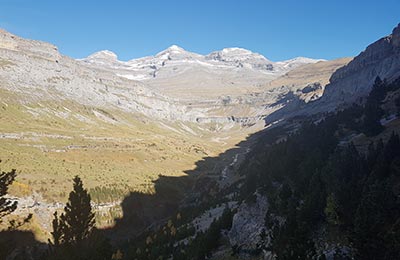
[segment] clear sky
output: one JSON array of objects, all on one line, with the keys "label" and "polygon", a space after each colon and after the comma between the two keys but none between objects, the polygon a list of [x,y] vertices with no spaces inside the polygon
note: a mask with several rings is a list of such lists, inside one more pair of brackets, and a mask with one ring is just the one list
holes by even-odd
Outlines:
[{"label": "clear sky", "polygon": [[204,54],[227,47],[242,47],[262,54],[273,61],[282,60],[299,56],[330,59],[356,55],[369,44],[383,36],[389,34],[400,21],[400,0],[247,0],[194,0],[190,1],[166,0],[129,1],[115,0],[79,0],[0,0],[0,27],[20,36],[50,42],[58,46],[61,53],[77,58],[82,58],[98,50],[107,49],[115,52],[122,61],[154,54],[175,43],[190,51]]}]

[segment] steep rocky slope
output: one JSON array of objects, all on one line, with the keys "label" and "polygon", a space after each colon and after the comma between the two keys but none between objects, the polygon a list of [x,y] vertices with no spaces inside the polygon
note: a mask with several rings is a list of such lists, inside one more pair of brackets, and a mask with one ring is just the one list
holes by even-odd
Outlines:
[{"label": "steep rocky slope", "polygon": [[327,111],[332,110],[339,106],[345,105],[356,101],[366,96],[371,89],[377,76],[390,82],[400,76],[400,23],[390,35],[384,37],[375,42],[370,45],[350,62],[345,66],[333,73],[326,88],[323,98],[315,104],[314,109],[317,111]]},{"label": "steep rocky slope", "polygon": [[[266,120],[267,124],[283,118],[287,119],[297,116],[303,116],[316,115],[341,109],[355,102],[360,103],[364,102],[366,97],[370,91],[377,77],[388,82],[392,81],[400,76],[400,48],[399,44],[400,26],[399,24],[390,35],[384,37],[368,46],[364,51],[352,59],[341,59],[334,61],[330,61],[323,63],[318,63],[304,66],[289,72],[285,75],[268,83],[269,87],[280,84],[293,86],[288,91],[288,95],[281,98],[285,101],[285,105],[266,116]],[[321,70],[317,70],[322,74],[312,71],[320,65],[320,64],[328,65]],[[321,75],[326,75],[320,79],[317,78]],[[310,68],[311,75],[307,74]],[[304,86],[299,89],[295,86]],[[316,81],[312,82],[314,78]]]}]

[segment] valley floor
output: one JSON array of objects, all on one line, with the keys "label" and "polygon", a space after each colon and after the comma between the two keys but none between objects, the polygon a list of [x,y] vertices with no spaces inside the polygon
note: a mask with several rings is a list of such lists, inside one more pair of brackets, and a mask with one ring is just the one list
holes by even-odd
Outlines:
[{"label": "valley floor", "polygon": [[[35,230],[43,230],[36,235],[43,241],[47,240],[51,226],[49,222],[55,209],[61,209],[69,193],[73,176],[79,175],[92,195],[92,199],[97,210],[97,223],[99,227],[113,226],[115,218],[120,217],[122,213],[119,204],[130,192],[137,191],[150,194],[154,193],[154,182],[161,176],[175,176],[198,175],[194,170],[197,162],[207,157],[213,157],[232,147],[248,134],[258,130],[259,126],[243,129],[235,125],[228,131],[216,130],[212,124],[200,126],[192,123],[181,123],[159,122],[140,116],[125,114],[120,111],[108,111],[92,107],[86,107],[70,102],[60,102],[59,104],[31,103],[20,104],[14,101],[24,99],[5,91],[0,91],[2,95],[0,122],[0,166],[2,170],[17,169],[17,178],[10,190],[10,196],[20,198],[19,214],[41,212],[34,216]],[[215,164],[205,167],[210,171],[219,171],[222,166]],[[227,164],[233,163],[232,158],[227,158]]]}]

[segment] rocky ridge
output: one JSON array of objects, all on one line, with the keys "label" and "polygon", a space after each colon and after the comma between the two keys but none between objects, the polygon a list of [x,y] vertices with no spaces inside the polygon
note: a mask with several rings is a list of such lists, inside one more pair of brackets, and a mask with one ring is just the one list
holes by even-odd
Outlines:
[{"label": "rocky ridge", "polygon": [[330,111],[342,106],[357,101],[368,95],[377,76],[390,82],[400,76],[400,24],[394,29],[391,34],[380,39],[370,45],[350,62],[345,66],[334,72],[330,78],[322,99],[315,104],[310,112]]}]

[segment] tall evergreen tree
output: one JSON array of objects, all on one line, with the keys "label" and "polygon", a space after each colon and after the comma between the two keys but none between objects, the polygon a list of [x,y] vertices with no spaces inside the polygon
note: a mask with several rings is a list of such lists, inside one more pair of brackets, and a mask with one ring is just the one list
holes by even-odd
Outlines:
[{"label": "tall evergreen tree", "polygon": [[334,195],[332,193],[327,196],[326,206],[324,210],[327,222],[332,225],[338,225],[340,224],[340,220],[338,211],[339,207],[336,199]]},{"label": "tall evergreen tree", "polygon": [[289,212],[287,216],[286,221],[283,225],[276,223],[273,228],[271,236],[272,240],[271,247],[271,251],[276,255],[276,259],[281,260],[304,259],[315,259],[316,252],[314,243],[310,237],[309,226],[299,222],[296,207],[292,202],[289,208]]},{"label": "tall evergreen tree", "polygon": [[8,189],[15,179],[16,175],[16,170],[14,169],[9,172],[1,172],[0,175],[0,219],[9,214],[13,212],[17,207],[17,203],[15,200],[14,202],[4,197],[8,192]]},{"label": "tall evergreen tree", "polygon": [[384,128],[381,124],[380,120],[384,113],[380,105],[382,101],[386,95],[386,86],[384,82],[378,77],[377,77],[375,81],[374,85],[367,99],[364,110],[363,131],[367,136],[374,136],[380,133]]},{"label": "tall evergreen tree", "polygon": [[91,199],[87,190],[83,188],[83,183],[77,175],[73,180],[73,191],[70,193],[68,201],[61,216],[54,212],[53,227],[53,232],[51,232],[53,239],[50,249],[46,258],[48,260],[74,259],[75,260],[107,260],[111,259],[112,252],[112,248],[108,240],[104,237],[103,233],[94,228],[95,221],[91,206]]},{"label": "tall evergreen tree", "polygon": [[51,234],[53,238],[53,242],[52,243],[49,239],[49,244],[54,246],[57,247],[64,243],[64,226],[65,228],[64,222],[63,222],[58,218],[58,214],[56,211],[54,214],[54,218],[52,222],[53,228],[53,232],[52,230]]},{"label": "tall evergreen tree", "polygon": [[87,190],[83,188],[83,184],[81,180],[77,175],[73,180],[73,191],[69,194],[69,198],[67,203],[64,209],[65,213],[61,215],[61,220],[65,226],[64,234],[64,238],[67,243],[77,243],[89,237],[92,232],[95,223],[94,214],[92,211],[91,203],[91,199],[89,194]]}]

